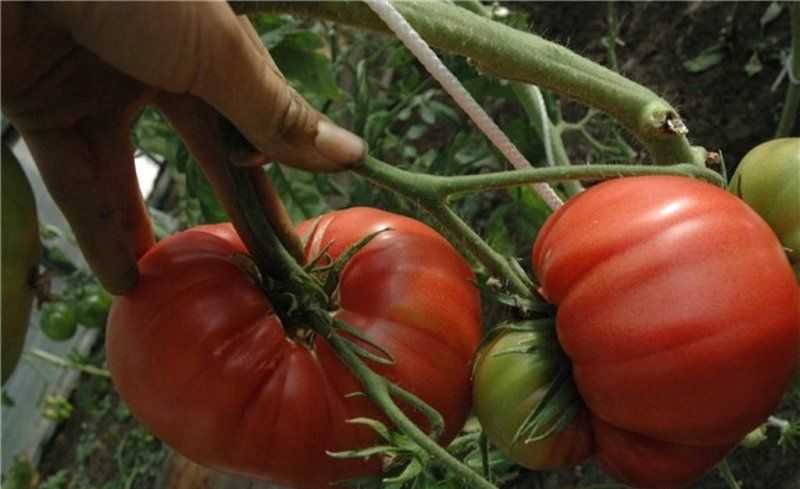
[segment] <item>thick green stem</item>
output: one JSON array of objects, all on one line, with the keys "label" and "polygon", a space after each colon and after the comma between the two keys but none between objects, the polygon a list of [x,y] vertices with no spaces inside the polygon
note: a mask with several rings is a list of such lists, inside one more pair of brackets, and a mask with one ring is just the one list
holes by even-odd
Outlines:
[{"label": "thick green stem", "polygon": [[[261,167],[237,166],[230,161],[218,161],[212,168],[214,175],[213,179],[218,186],[225,188],[225,202],[226,210],[237,232],[245,244],[262,275],[278,280],[291,282],[290,278],[304,277],[305,273],[299,261],[303,259],[302,245],[293,227],[287,212]],[[235,155],[250,151],[253,147],[226,118],[216,115],[217,128],[229,160]]]},{"label": "thick green stem", "polygon": [[237,210],[240,215],[240,219],[234,219],[238,233],[242,238],[256,264],[263,274],[277,280],[285,281],[306,275],[302,267],[288,251],[279,238],[266,216],[262,206],[263,200],[253,180],[252,169],[224,165],[229,175],[237,192],[239,206]]},{"label": "thick green stem", "polygon": [[[649,89],[560,45],[535,35],[517,30],[454,5],[428,1],[412,2],[396,1],[394,5],[429,44],[468,57],[483,71],[504,79],[532,83],[601,110],[611,115],[638,138],[651,153],[655,162],[659,164],[686,162],[705,165],[705,152],[692,148],[680,127],[677,111]],[[248,2],[234,4],[234,9],[241,14],[264,11],[289,13],[331,20],[341,23],[386,32],[386,26],[365,4],[358,2]]]},{"label": "thick green stem", "polygon": [[723,180],[716,172],[690,164],[680,164],[667,166],[613,165],[592,165],[545,168],[452,177],[445,178],[437,177],[435,184],[438,190],[448,195],[453,195],[468,192],[514,187],[532,183],[547,182],[556,182],[572,180],[601,180],[622,177],[662,175],[682,176],[702,179],[718,186],[724,186]]},{"label": "thick green stem", "polygon": [[[536,130],[540,139],[545,146],[549,145],[551,152],[552,161],[548,161],[548,164],[563,165],[569,165],[570,161],[560,132],[556,131],[545,108],[541,91],[537,86],[521,82],[511,82],[512,90],[528,116],[530,122]],[[477,0],[469,0],[457,4],[483,17],[490,18],[492,13],[490,9],[486,8]],[[579,181],[569,181],[561,184],[569,197],[575,196],[583,190]]]},{"label": "thick green stem", "polygon": [[462,176],[450,176],[446,177],[409,172],[392,166],[368,156],[355,171],[380,186],[396,192],[420,205],[433,215],[439,223],[447,229],[449,235],[457,237],[463,244],[493,275],[504,280],[514,292],[528,298],[536,298],[531,281],[508,262],[507,258],[494,250],[445,204],[449,197],[461,193],[519,186],[533,183],[578,180],[597,180],[629,176],[660,175],[684,176],[704,179],[718,186],[724,186],[722,178],[711,170],[691,164],[663,166],[613,165],[563,166]]},{"label": "thick green stem", "polygon": [[[800,84],[792,83],[790,76],[785,100],[780,121],[776,133],[776,137],[778,138],[791,136],[793,130],[800,112]],[[792,42],[791,52],[792,54],[792,62],[789,69],[795,80],[800,80],[800,3],[794,2],[789,5],[791,20]]]},{"label": "thick green stem", "polygon": [[494,250],[457,215],[445,204],[448,195],[441,190],[442,183],[453,177],[442,177],[408,172],[394,167],[368,156],[364,163],[354,170],[374,183],[397,193],[416,202],[433,215],[439,223],[447,229],[449,235],[457,237],[462,243],[489,271],[506,282],[514,292],[528,298],[535,297],[532,287],[527,277],[522,276],[509,263],[505,257]]},{"label": "thick green stem", "polygon": [[516,268],[512,267],[507,260],[515,258],[502,255],[489,246],[480,236],[443,202],[425,208],[443,225],[453,231],[455,235],[460,237],[462,241],[469,249],[494,276],[504,278],[513,292],[527,298],[535,298],[533,284],[528,277],[518,272]]},{"label": "thick green stem", "polygon": [[622,177],[661,175],[681,176],[702,179],[718,186],[725,186],[721,176],[711,170],[690,164],[681,164],[668,166],[616,165],[594,165],[540,168],[473,175],[443,177],[432,175],[425,175],[401,170],[369,156],[356,171],[381,186],[394,190],[426,207],[432,207],[444,201],[447,197],[461,193],[505,188],[543,182],[557,182],[571,180],[599,180]]},{"label": "thick green stem", "polygon": [[[540,138],[544,142],[547,137],[550,142],[554,164],[561,166],[569,166],[570,162],[561,134],[552,123],[548,115],[536,100],[542,95],[538,87],[526,83],[512,82],[512,89],[523,107],[532,125],[536,128]],[[575,196],[583,190],[579,181],[569,181],[562,184],[568,196]]]},{"label": "thick green stem", "polygon": [[462,478],[466,485],[481,489],[497,489],[496,487],[450,454],[447,450],[436,443],[408,418],[392,399],[388,381],[374,372],[348,347],[343,340],[333,333],[326,336],[340,359],[361,382],[369,398],[379,406],[384,413],[400,431]]}]

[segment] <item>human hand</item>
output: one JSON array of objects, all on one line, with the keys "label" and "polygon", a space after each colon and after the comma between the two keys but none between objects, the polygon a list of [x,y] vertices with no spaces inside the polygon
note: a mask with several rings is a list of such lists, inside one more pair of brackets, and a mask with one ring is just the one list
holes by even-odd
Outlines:
[{"label": "human hand", "polygon": [[[241,164],[257,164],[273,160],[313,171],[337,171],[361,160],[366,149],[361,139],[326,120],[287,85],[247,18],[236,16],[225,2],[144,2],[28,3],[2,2],[2,109],[29,146],[50,192],[68,220],[88,262],[106,288],[116,295],[130,290],[138,279],[137,259],[154,244],[152,230],[136,181],[130,127],[145,104],[154,104],[162,109],[192,149],[210,143],[202,141],[209,131],[190,120],[192,113],[218,111],[231,121],[262,155],[238,155]],[[201,164],[218,150],[197,158]],[[174,110],[193,106],[192,110]]]}]

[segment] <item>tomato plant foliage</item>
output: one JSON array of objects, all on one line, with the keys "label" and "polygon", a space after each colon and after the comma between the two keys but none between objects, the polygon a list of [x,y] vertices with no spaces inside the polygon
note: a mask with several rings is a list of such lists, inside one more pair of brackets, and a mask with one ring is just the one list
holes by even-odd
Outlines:
[{"label": "tomato plant foliage", "polygon": [[559,341],[572,362],[574,378],[581,396],[592,413],[598,459],[608,472],[627,482],[646,487],[673,487],[690,483],[720,459],[777,406],[796,366],[800,341],[799,292],[783,249],[768,225],[742,201],[713,186],[680,177],[640,177],[604,182],[567,203],[546,222],[531,253],[543,293],[558,307],[557,328]]},{"label": "tomato plant foliage", "polygon": [[[116,386],[136,417],[168,443],[192,459],[209,466],[301,488],[327,487],[330,482],[381,471],[381,459],[337,460],[325,453],[369,447],[377,442],[372,430],[346,421],[358,417],[384,418],[366,397],[350,395],[363,390],[323,338],[287,334],[303,325],[283,325],[257,282],[239,266],[246,249],[229,224],[200,226],[165,239],[140,259],[141,281],[133,293],[115,300],[110,314],[107,340],[108,362]],[[357,328],[373,344],[388,352],[395,361],[392,365],[372,365],[379,372],[426,401],[443,415],[446,427],[441,442],[449,442],[462,427],[470,406],[470,362],[480,337],[480,307],[471,269],[446,240],[418,221],[372,209],[356,208],[330,213],[300,225],[299,231],[307,236],[306,253],[309,260],[325,252],[333,258],[369,234],[386,228],[348,262],[338,284],[338,309],[331,313]],[[423,427],[427,421],[417,413],[408,414]]]}]

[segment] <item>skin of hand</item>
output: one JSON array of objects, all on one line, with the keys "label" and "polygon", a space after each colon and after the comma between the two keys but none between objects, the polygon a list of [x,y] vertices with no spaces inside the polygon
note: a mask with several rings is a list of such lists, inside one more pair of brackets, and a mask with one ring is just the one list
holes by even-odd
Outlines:
[{"label": "skin of hand", "polygon": [[[160,108],[188,145],[216,188],[220,185],[214,169],[222,157],[249,166],[273,160],[312,171],[339,171],[359,163],[367,151],[363,140],[325,119],[290,88],[246,17],[237,17],[225,2],[1,2],[2,23],[2,111],[20,133],[31,151],[48,189],[66,217],[90,266],[110,293],[122,294],[134,287],[138,278],[137,260],[154,244],[153,233],[136,179],[130,129],[139,112],[148,104]],[[233,155],[225,151],[213,123],[217,113],[227,118],[256,149]],[[223,200],[234,198],[227,189],[214,188]]]}]

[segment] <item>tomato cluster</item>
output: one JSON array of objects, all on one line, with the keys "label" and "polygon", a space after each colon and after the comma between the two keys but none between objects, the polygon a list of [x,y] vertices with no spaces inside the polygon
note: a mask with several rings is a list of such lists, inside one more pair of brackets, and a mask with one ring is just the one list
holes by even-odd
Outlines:
[{"label": "tomato cluster", "polygon": [[[108,322],[107,355],[114,382],[135,416],[162,439],[193,460],[211,467],[264,479],[295,488],[323,488],[338,480],[381,472],[381,458],[336,460],[326,453],[364,448],[377,444],[376,434],[365,426],[346,422],[358,417],[384,418],[364,396],[352,396],[363,389],[322,337],[290,337],[261,287],[240,265],[245,246],[229,224],[202,226],[171,236],[150,250],[140,261],[141,279],[135,291],[114,301]],[[444,444],[459,432],[471,407],[470,364],[480,339],[480,304],[472,270],[444,237],[418,221],[372,209],[357,208],[330,213],[298,227],[306,242],[305,252],[309,262],[323,252],[334,259],[369,234],[385,229],[351,258],[341,273],[337,289],[338,308],[330,313],[361,331],[361,335],[393,356],[393,365],[370,364],[375,370],[436,408],[445,420]],[[407,414],[420,425],[428,423],[417,411]]]},{"label": "tomato cluster", "polygon": [[[760,180],[744,165],[734,180],[733,190],[769,216],[766,222],[740,198],[708,184],[681,177],[646,177],[619,179],[596,185],[555,212],[541,229],[531,255],[542,296],[557,307],[554,330],[507,328],[490,338],[475,359],[474,386],[470,384],[470,367],[481,336],[479,297],[470,267],[444,238],[420,222],[374,209],[357,208],[329,213],[299,226],[307,263],[325,254],[334,261],[365,237],[384,229],[350,259],[338,279],[333,316],[352,325],[370,342],[393,357],[393,365],[371,363],[372,368],[437,409],[446,421],[443,444],[455,437],[473,404],[487,437],[517,463],[539,470],[575,465],[593,456],[613,477],[641,488],[666,489],[686,486],[719,461],[776,407],[800,358],[800,296],[784,245],[794,259],[797,216],[787,217],[763,206],[774,201],[755,191]],[[346,422],[357,417],[385,418],[367,398],[350,395],[362,389],[326,341],[297,324],[283,324],[258,278],[241,261],[247,250],[230,224],[198,227],[163,240],[140,260],[141,280],[135,291],[114,301],[108,321],[107,353],[114,382],[136,417],[177,450],[202,464],[299,488],[322,488],[335,481],[381,472],[381,459],[334,459],[327,453],[369,447],[379,440],[366,426]],[[520,430],[550,399],[555,378],[566,372],[577,403],[570,404],[573,416],[543,427],[549,436],[520,438]],[[101,318],[102,304],[86,303],[85,321]],[[424,427],[428,421],[410,409],[407,415]],[[776,170],[775,180],[782,180],[790,170]],[[795,141],[786,154],[798,158]]]},{"label": "tomato cluster", "polygon": [[[609,181],[596,186],[568,202],[545,223],[534,246],[531,259],[544,296],[557,307],[557,339],[570,361],[574,380],[589,415],[589,423],[581,412],[566,431],[526,449],[512,447],[528,466],[541,467],[544,451],[580,440],[579,450],[565,450],[555,456],[557,465],[575,463],[578,454],[588,455],[587,439],[593,439],[595,457],[608,473],[637,487],[668,488],[686,486],[719,461],[738,441],[765,419],[777,405],[797,364],[800,342],[800,293],[783,249],[768,225],[746,203],[711,185],[679,177],[642,177]],[[489,356],[479,367],[475,389],[479,415],[486,396],[495,398],[482,421],[490,437],[503,448],[508,432],[519,427],[517,409],[528,410],[540,400],[550,362]],[[507,375],[501,388],[482,378],[481,369],[497,369],[500,362],[516,362],[517,376],[527,378],[528,390],[497,396],[494,390],[522,388]],[[508,428],[491,429],[502,408]]]}]

